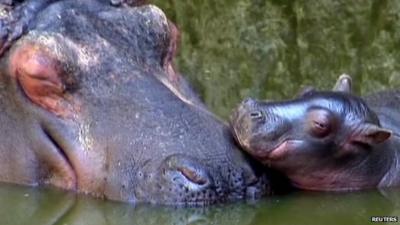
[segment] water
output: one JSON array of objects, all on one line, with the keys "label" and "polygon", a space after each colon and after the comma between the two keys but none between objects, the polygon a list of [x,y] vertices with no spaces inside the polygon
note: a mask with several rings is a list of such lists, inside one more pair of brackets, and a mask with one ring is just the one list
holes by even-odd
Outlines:
[{"label": "water", "polygon": [[325,193],[310,193],[300,192],[282,196],[269,197],[256,202],[242,202],[231,204],[219,205],[206,208],[178,208],[144,205],[133,205],[95,199],[85,196],[77,196],[73,194],[56,190],[49,190],[41,188],[30,188],[2,184],[0,188],[0,225],[44,225],[48,224],[57,225],[151,225],[173,224],[178,225],[193,225],[210,224],[221,225],[225,224],[232,225],[267,225],[296,224],[300,225],[321,224],[331,225],[344,224],[369,224],[371,216],[396,216],[400,215],[400,192],[395,190],[388,190],[384,192],[372,191],[341,194]]},{"label": "water", "polygon": [[[324,89],[332,87],[339,74],[347,73],[353,76],[356,93],[364,94],[373,91],[400,87],[400,1],[378,0],[367,0],[339,1],[323,0],[310,2],[306,0],[217,0],[195,0],[191,1],[175,0],[153,0],[152,2],[161,7],[180,28],[182,32],[181,48],[177,63],[180,70],[194,86],[211,110],[223,118],[227,118],[234,107],[243,99],[250,96],[262,99],[283,99],[292,97],[303,87],[309,85]],[[204,209],[180,209],[143,205],[134,205],[99,200],[55,190],[39,189],[7,185],[0,185],[0,225],[37,224],[81,225],[168,224],[218,224],[239,225],[262,224],[368,224],[372,215],[400,216],[399,190],[357,192],[344,194],[299,192],[283,196],[266,197],[259,201],[251,203],[239,203],[215,206]]]}]

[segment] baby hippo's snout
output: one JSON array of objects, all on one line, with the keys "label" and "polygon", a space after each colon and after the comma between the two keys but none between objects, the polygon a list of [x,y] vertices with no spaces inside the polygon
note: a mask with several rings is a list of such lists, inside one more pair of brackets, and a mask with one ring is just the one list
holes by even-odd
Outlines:
[{"label": "baby hippo's snout", "polygon": [[231,126],[234,136],[237,141],[243,148],[246,151],[253,156],[262,161],[271,157],[271,153],[280,146],[284,142],[287,135],[291,128],[290,120],[289,118],[293,110],[291,110],[290,106],[266,101],[258,101],[248,98],[243,101],[232,114],[231,121]]},{"label": "baby hippo's snout", "polygon": [[264,121],[264,116],[262,111],[258,109],[257,108],[257,102],[251,98],[248,98],[244,100],[240,107],[242,108],[238,109],[242,111],[242,113],[247,114],[248,118],[252,121],[258,122],[260,121]]},{"label": "baby hippo's snout", "polygon": [[265,116],[262,110],[260,110],[256,101],[250,98],[247,98],[241,103],[233,113],[231,117],[231,125],[235,139],[243,146],[248,149],[250,140],[249,137],[253,136],[253,135],[265,122]]}]

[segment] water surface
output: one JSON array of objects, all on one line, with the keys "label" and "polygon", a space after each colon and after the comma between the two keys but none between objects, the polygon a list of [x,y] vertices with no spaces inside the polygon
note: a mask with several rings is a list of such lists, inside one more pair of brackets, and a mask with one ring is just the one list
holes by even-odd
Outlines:
[{"label": "water surface", "polygon": [[213,206],[206,208],[177,208],[147,205],[143,204],[136,205],[99,200],[84,196],[51,189],[21,187],[2,184],[0,188],[0,225],[7,225],[107,225],[160,225],[164,224],[189,225],[213,224],[218,225],[267,225],[296,224],[300,225],[321,224],[331,225],[344,224],[358,224],[362,225],[369,224],[371,216],[383,215],[388,216],[392,215],[396,216],[400,215],[400,199],[399,190],[388,190],[384,192],[372,191],[336,194],[330,193],[316,193],[298,192],[283,196],[277,196],[265,198],[256,202],[243,202]]}]

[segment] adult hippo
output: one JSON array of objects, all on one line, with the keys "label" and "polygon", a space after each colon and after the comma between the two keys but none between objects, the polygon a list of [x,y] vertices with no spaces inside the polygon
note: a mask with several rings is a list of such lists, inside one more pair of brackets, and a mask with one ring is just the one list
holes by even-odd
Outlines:
[{"label": "adult hippo", "polygon": [[173,70],[172,59],[175,51],[177,31],[158,8],[150,5],[136,6],[118,1],[94,0],[30,0],[26,1],[2,1],[0,28],[1,45],[0,76],[0,181],[28,185],[48,185],[117,201],[186,205],[205,205],[224,201],[258,197],[267,192],[268,186],[265,174],[257,172],[252,164],[235,146],[228,128],[204,108],[182,78]]},{"label": "adult hippo", "polygon": [[349,76],[343,74],[339,79],[333,91],[307,91],[301,96],[293,100],[278,102],[265,102],[248,99],[243,102],[232,116],[232,125],[236,138],[246,151],[265,164],[285,174],[294,185],[301,189],[331,191],[355,190],[368,188],[396,186],[400,185],[400,141],[399,137],[400,129],[400,92],[396,91],[381,92],[367,97],[363,99],[351,94],[351,80]]}]

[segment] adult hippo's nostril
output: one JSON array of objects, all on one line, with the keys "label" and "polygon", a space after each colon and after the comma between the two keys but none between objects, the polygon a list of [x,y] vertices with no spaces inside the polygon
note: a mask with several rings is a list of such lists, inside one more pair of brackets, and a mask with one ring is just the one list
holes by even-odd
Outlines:
[{"label": "adult hippo's nostril", "polygon": [[196,184],[200,185],[204,185],[208,183],[208,178],[206,177],[202,174],[192,168],[186,167],[180,167],[176,170],[178,171],[186,178],[190,181]]},{"label": "adult hippo's nostril", "polygon": [[212,179],[204,165],[202,165],[198,161],[187,156],[179,155],[174,155],[167,158],[165,162],[166,168],[164,168],[164,175],[166,179],[168,179],[175,185],[183,187],[189,191],[200,191],[205,189],[212,185]]},{"label": "adult hippo's nostril", "polygon": [[225,199],[224,192],[219,194],[218,190],[226,187],[220,187],[222,180],[218,173],[213,172],[212,168],[205,165],[200,159],[182,154],[175,154],[167,157],[163,160],[156,171],[149,172],[143,176],[143,182],[135,192],[135,196],[139,199],[146,199],[146,201],[154,203],[160,203],[168,205],[201,206],[209,205],[215,203],[224,201]]},{"label": "adult hippo's nostril", "polygon": [[146,175],[143,181],[147,184],[140,186],[146,188],[141,188],[135,192],[135,197],[142,199],[148,199],[149,202],[161,202],[168,205],[203,206],[221,202],[231,201],[241,199],[252,199],[257,198],[268,192],[267,188],[268,184],[266,177],[262,176],[251,166],[247,164],[233,164],[222,167],[216,167],[201,159],[181,154],[173,154],[162,161],[160,166],[152,176]]}]

